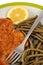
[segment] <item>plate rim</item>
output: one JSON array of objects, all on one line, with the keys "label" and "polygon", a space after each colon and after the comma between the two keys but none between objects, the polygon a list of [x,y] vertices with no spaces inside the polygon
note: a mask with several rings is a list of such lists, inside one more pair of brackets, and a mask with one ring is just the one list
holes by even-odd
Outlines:
[{"label": "plate rim", "polygon": [[38,4],[31,3],[27,2],[11,2],[13,3],[9,3],[0,5],[0,8],[4,8],[10,6],[18,6],[16,5],[21,6],[28,6],[37,8],[41,10],[43,10],[43,6],[42,6]]}]

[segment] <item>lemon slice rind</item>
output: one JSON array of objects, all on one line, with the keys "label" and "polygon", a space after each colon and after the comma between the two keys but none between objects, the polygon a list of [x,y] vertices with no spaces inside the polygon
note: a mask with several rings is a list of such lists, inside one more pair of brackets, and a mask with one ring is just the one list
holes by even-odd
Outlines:
[{"label": "lemon slice rind", "polygon": [[12,8],[8,11],[7,16],[9,18],[11,18],[10,15],[12,11],[18,8],[20,8],[24,10],[25,14],[25,18],[19,21],[15,22],[13,20],[12,18],[12,21],[15,23],[13,24],[18,24],[25,20],[29,18],[29,14],[28,10],[24,7],[14,7]]}]

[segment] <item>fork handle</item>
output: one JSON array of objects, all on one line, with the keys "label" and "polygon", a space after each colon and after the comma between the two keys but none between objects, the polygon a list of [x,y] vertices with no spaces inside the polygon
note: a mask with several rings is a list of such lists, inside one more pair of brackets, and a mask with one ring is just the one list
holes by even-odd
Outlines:
[{"label": "fork handle", "polygon": [[39,23],[40,22],[40,18],[41,20],[43,16],[43,10],[42,10],[39,15],[38,17],[33,24],[25,38],[23,42],[21,43],[24,44],[25,44],[27,40],[33,31]]}]

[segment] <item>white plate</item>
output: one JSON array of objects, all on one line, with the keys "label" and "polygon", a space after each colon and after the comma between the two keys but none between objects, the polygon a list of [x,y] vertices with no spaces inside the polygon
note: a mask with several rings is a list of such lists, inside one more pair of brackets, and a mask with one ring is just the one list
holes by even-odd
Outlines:
[{"label": "white plate", "polygon": [[[40,9],[28,6],[22,6],[26,8],[27,8],[30,14],[30,18],[34,16],[39,15],[41,10]],[[16,6],[7,6],[9,7],[1,8],[0,11],[0,18],[6,18],[7,13],[10,8],[14,7]],[[41,24],[43,24],[43,18],[41,21]],[[15,65],[17,65],[16,63]]]},{"label": "white plate", "polygon": [[[41,10],[40,9],[28,6],[22,6],[26,8],[27,8],[30,14],[30,18],[31,17],[38,15],[39,15],[39,14]],[[7,13],[10,8],[14,7],[16,6],[7,6],[9,7],[1,8],[0,11],[0,18],[6,18]],[[43,26],[43,20],[42,18],[41,23]]]}]

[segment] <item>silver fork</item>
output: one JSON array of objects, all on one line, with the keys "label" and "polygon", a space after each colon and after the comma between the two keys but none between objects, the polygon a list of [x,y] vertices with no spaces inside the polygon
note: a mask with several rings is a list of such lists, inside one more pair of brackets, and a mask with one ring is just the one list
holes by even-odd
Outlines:
[{"label": "silver fork", "polygon": [[28,33],[22,43],[15,49],[10,53],[12,54],[8,54],[10,55],[6,58],[6,62],[7,61],[13,65],[21,56],[23,51],[24,51],[24,46],[27,40],[35,28],[36,27],[43,16],[43,9],[40,13],[40,14],[36,20],[35,21]]}]

